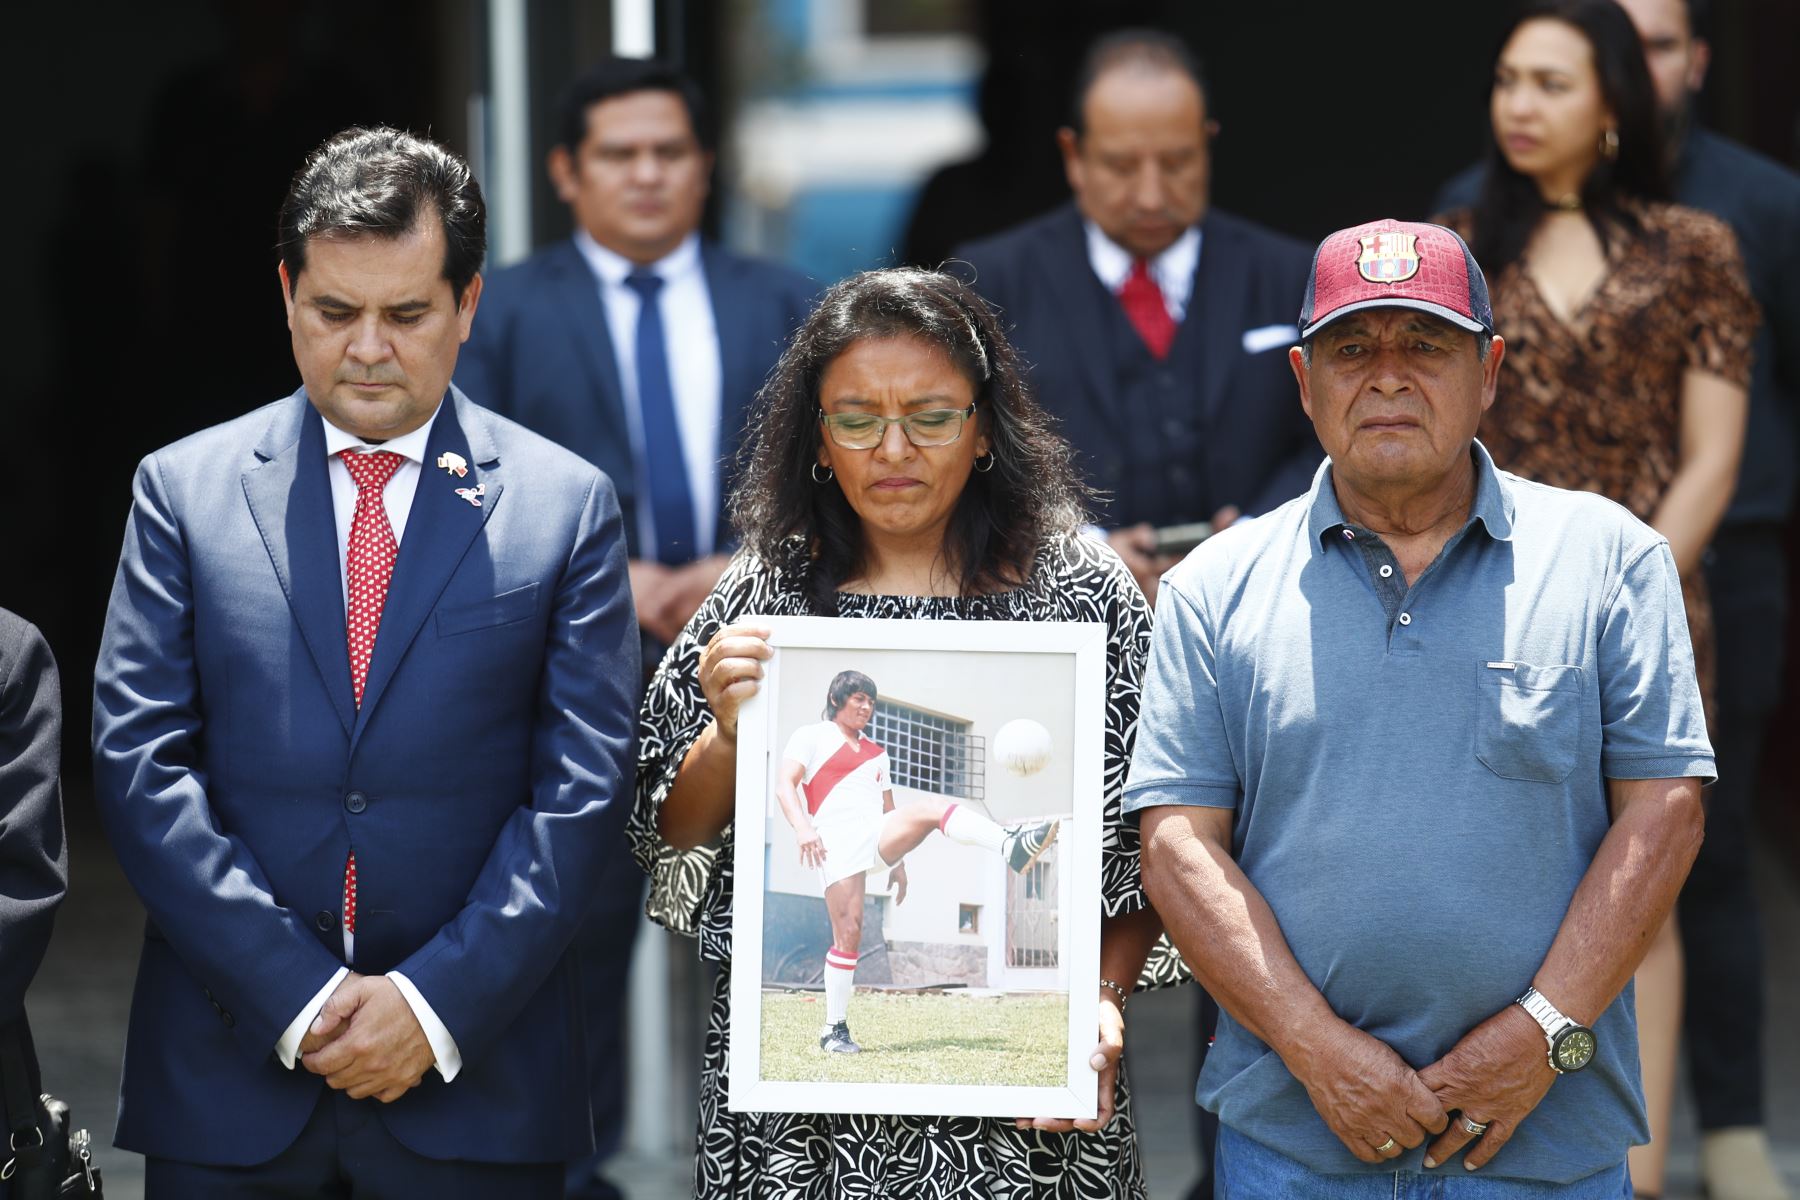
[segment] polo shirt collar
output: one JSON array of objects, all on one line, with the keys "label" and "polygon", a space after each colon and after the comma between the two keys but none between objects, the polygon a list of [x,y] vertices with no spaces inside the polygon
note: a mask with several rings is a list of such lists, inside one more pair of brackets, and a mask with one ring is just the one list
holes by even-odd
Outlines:
[{"label": "polo shirt collar", "polygon": [[[1503,479],[1487,450],[1478,440],[1473,440],[1471,450],[1476,470],[1476,489],[1465,531],[1471,523],[1480,522],[1490,537],[1497,541],[1508,541],[1512,537],[1514,504]],[[1314,545],[1322,554],[1332,538],[1339,537],[1350,524],[1342,511],[1331,482],[1331,462],[1328,457],[1316,472],[1309,495],[1308,531]]]}]

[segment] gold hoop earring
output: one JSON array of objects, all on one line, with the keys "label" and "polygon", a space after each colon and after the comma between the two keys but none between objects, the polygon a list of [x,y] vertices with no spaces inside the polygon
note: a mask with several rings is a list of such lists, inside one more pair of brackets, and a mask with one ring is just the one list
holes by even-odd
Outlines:
[{"label": "gold hoop earring", "polygon": [[811,475],[814,482],[821,485],[830,482],[834,477],[834,469],[828,466],[824,467],[824,475],[820,475],[821,464],[815,462],[811,467]]},{"label": "gold hoop earring", "polygon": [[979,473],[987,473],[993,471],[996,461],[994,454],[990,452],[973,460],[973,469]]},{"label": "gold hoop earring", "polygon": [[1602,156],[1610,161],[1616,160],[1618,156],[1620,143],[1616,129],[1609,127],[1603,131],[1600,141],[1600,148]]}]

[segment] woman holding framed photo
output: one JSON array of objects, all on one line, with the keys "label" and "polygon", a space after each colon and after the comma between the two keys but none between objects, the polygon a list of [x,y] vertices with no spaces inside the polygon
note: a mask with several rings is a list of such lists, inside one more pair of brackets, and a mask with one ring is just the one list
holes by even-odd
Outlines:
[{"label": "woman holding framed photo", "polygon": [[[651,684],[641,722],[638,796],[628,827],[640,861],[652,875],[650,914],[669,929],[699,936],[701,957],[720,966],[703,1054],[695,1185],[698,1196],[745,1196],[779,1185],[783,1195],[831,1200],[843,1195],[1143,1197],[1145,1190],[1120,1060],[1125,999],[1157,945],[1162,926],[1140,885],[1137,828],[1120,820],[1120,798],[1136,723],[1138,682],[1149,643],[1149,612],[1129,572],[1102,542],[1082,535],[1085,491],[1074,475],[1069,452],[1027,391],[1022,365],[986,304],[966,285],[943,273],[893,268],[863,273],[834,286],[796,334],[759,399],[731,512],[743,548],[668,653]],[[741,619],[750,614],[957,620],[1100,621],[1108,627],[1100,1015],[1094,1058],[1102,1092],[1095,1121],[733,1112],[726,1109],[737,713],[763,676],[768,630]],[[1184,977],[1178,958],[1159,951],[1149,974],[1162,983]]]}]

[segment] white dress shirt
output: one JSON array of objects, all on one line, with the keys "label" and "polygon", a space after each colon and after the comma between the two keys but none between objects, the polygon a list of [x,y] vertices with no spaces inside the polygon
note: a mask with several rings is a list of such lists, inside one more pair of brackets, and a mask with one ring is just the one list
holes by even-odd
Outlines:
[{"label": "white dress shirt", "polygon": [[[357,495],[356,484],[338,455],[346,449],[364,453],[387,450],[405,458],[384,487],[383,503],[397,547],[401,543],[424,463],[424,453],[440,406],[428,421],[417,430],[380,444],[370,444],[327,421],[323,422],[327,463],[337,536],[340,578],[345,590],[346,617],[348,612],[347,552]],[[422,1028],[433,1051],[436,1069],[448,1083],[461,1070],[460,1052],[448,1030],[413,983],[398,971],[387,972]],[[350,970],[346,966],[335,973],[288,1026],[276,1045],[276,1053],[282,1064],[292,1070],[305,1032]],[[354,936],[347,926],[342,930],[345,962],[354,962]]]},{"label": "white dress shirt", "polygon": [[637,503],[638,543],[650,557],[656,540],[644,446],[643,424],[637,391],[636,336],[642,301],[624,281],[633,271],[646,270],[664,280],[657,297],[665,340],[669,374],[694,512],[697,557],[710,553],[715,545],[718,499],[717,471],[722,403],[722,368],[718,332],[702,261],[698,234],[691,234],[668,256],[643,268],[597,243],[585,230],[577,228],[574,242],[596,277],[616,363],[632,445]]},{"label": "white dress shirt", "polygon": [[[1202,235],[1198,226],[1191,226],[1173,244],[1149,262],[1149,275],[1161,291],[1165,306],[1171,318],[1178,323],[1183,320],[1190,300],[1194,276],[1201,251]],[[1117,295],[1125,284],[1135,261],[1132,253],[1111,240],[1094,222],[1083,219],[1088,259],[1092,270],[1109,291]]]}]

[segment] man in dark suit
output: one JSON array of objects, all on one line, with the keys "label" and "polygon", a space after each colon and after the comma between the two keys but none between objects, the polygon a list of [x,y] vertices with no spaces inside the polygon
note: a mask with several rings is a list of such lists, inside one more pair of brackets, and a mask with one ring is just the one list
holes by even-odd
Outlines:
[{"label": "man in dark suit", "polygon": [[[14,1157],[13,1148],[31,1144],[28,1133],[13,1141],[12,1135],[37,1114],[23,1107],[40,1093],[41,1083],[24,1007],[25,993],[48,947],[55,913],[67,888],[67,860],[60,792],[61,711],[58,675],[50,650],[36,627],[0,609],[0,1074],[7,1086],[0,1090],[0,1132],[12,1145],[0,1144],[0,1168]],[[7,1194],[7,1184],[0,1179],[0,1198]]]},{"label": "man in dark suit", "polygon": [[481,316],[457,369],[457,382],[471,397],[577,452],[617,481],[631,552],[633,598],[645,631],[663,646],[671,642],[723,571],[728,462],[738,445],[748,408],[791,333],[808,310],[813,285],[787,268],[729,253],[698,233],[714,160],[712,132],[700,92],[691,80],[656,60],[608,58],[571,83],[560,106],[559,142],[548,154],[549,177],[576,220],[575,234],[490,278]]},{"label": "man in dark suit", "polygon": [[[587,458],[618,482],[631,560],[631,583],[650,669],[724,571],[729,465],[752,400],[808,306],[812,285],[786,268],[729,253],[698,234],[713,162],[712,136],[701,94],[693,81],[655,60],[608,58],[572,82],[560,105],[558,143],[548,154],[548,175],[576,221],[574,235],[489,278],[481,314],[457,367],[457,382],[470,396]],[[620,1141],[625,1115],[624,988],[638,926],[645,879],[622,844],[608,855],[595,907],[578,938],[589,1020],[597,1152],[570,1168],[569,1196],[608,1200],[618,1192],[596,1172]]]},{"label": "man in dark suit", "polygon": [[[1701,1132],[1701,1173],[1708,1195],[1726,1200],[1777,1200],[1790,1194],[1773,1167],[1765,1128],[1763,932],[1750,869],[1759,773],[1769,723],[1781,696],[1788,593],[1787,528],[1800,472],[1800,175],[1696,123],[1694,105],[1710,64],[1705,0],[1619,0],[1640,34],[1655,88],[1675,202],[1715,214],[1732,225],[1763,320],[1754,344],[1747,433],[1734,496],[1704,560],[1718,642],[1718,713],[1711,725],[1721,774],[1707,792],[1707,835],[1676,906],[1684,957],[1683,1039]],[[1433,209],[1441,212],[1472,204],[1483,181],[1479,164],[1446,183]]]},{"label": "man in dark suit", "polygon": [[1058,134],[1074,202],[1017,228],[958,250],[982,295],[999,306],[1021,352],[1033,366],[1032,382],[1042,403],[1061,420],[1088,481],[1106,494],[1101,511],[1108,538],[1149,595],[1174,556],[1159,550],[1155,528],[1207,520],[1221,528],[1242,513],[1261,513],[1305,491],[1322,456],[1281,353],[1298,339],[1294,325],[1311,262],[1308,247],[1208,206],[1209,140],[1216,131],[1197,64],[1180,40],[1158,32],[1129,30],[1103,37],[1089,52],[1078,76],[1070,125]]},{"label": "man in dark suit", "polygon": [[589,463],[468,401],[449,381],[480,299],[486,212],[467,164],[438,145],[390,129],[350,130],[325,143],[296,178],[281,210],[281,282],[302,388],[290,397],[161,449],[141,463],[96,672],[95,796],[121,863],[149,912],[128,1037],[116,1142],[146,1154],[148,1196],[560,1197],[562,1162],[591,1145],[579,985],[567,949],[628,800],[639,664],[622,529],[610,481]]}]

